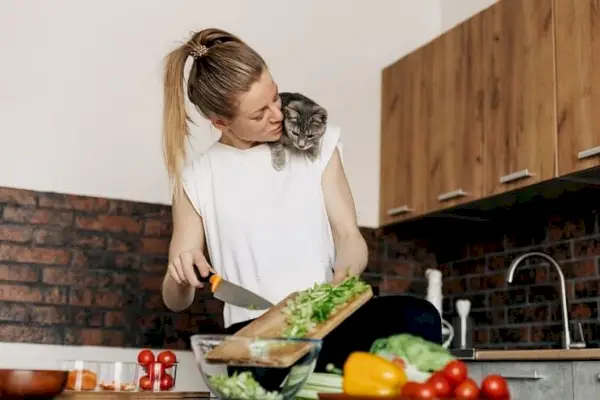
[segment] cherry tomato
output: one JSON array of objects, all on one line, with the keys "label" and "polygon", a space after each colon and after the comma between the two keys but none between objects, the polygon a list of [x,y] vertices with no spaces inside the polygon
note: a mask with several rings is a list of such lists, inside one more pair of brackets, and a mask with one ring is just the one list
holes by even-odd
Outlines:
[{"label": "cherry tomato", "polygon": [[485,398],[489,400],[509,400],[509,390],[508,385],[505,379],[498,375],[488,375],[482,382],[481,387],[481,391]]},{"label": "cherry tomato", "polygon": [[434,389],[436,394],[439,398],[445,399],[451,396],[452,392],[452,389],[448,381],[444,375],[440,372],[435,372],[426,382],[431,385]]},{"label": "cherry tomato", "polygon": [[144,349],[138,353],[137,359],[139,364],[143,366],[146,366],[155,361],[154,356],[154,355],[152,351],[147,349]]},{"label": "cherry tomato", "polygon": [[456,387],[455,392],[455,396],[456,400],[475,400],[479,399],[479,389],[476,383],[472,379],[468,378],[461,383]]},{"label": "cherry tomato", "polygon": [[412,399],[417,400],[437,400],[437,398],[434,387],[431,384],[427,383],[422,383],[417,387],[415,393],[412,395]]},{"label": "cherry tomato", "polygon": [[165,365],[159,362],[154,362],[149,365],[148,364],[147,373],[149,377],[153,382],[162,378],[165,374]]},{"label": "cherry tomato", "polygon": [[160,389],[165,391],[170,389],[173,387],[174,383],[173,377],[169,374],[166,374],[161,378],[160,383]]},{"label": "cherry tomato", "polygon": [[163,351],[158,355],[157,360],[157,361],[161,363],[166,367],[164,368],[169,368],[173,366],[176,362],[176,358],[175,354],[171,351],[166,350],[168,351]]},{"label": "cherry tomato", "polygon": [[152,390],[152,381],[148,375],[144,375],[146,376],[141,377],[139,381],[139,385],[142,390]]},{"label": "cherry tomato", "polygon": [[403,387],[402,390],[401,395],[405,397],[410,398],[415,395],[416,391],[420,386],[420,383],[408,381]]},{"label": "cherry tomato", "polygon": [[468,370],[466,365],[462,362],[458,360],[453,360],[446,365],[443,369],[442,372],[446,378],[451,387],[456,387],[460,384],[467,379],[468,374]]},{"label": "cherry tomato", "polygon": [[420,383],[409,381],[403,386],[401,394],[403,396],[410,398],[415,395],[416,391],[420,386]]}]

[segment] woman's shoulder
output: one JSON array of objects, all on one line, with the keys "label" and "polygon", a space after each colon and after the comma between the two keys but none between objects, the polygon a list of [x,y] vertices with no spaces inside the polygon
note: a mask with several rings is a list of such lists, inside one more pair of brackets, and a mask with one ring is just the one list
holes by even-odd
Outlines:
[{"label": "woman's shoulder", "polygon": [[321,140],[320,157],[320,169],[323,170],[326,166],[334,153],[336,149],[340,152],[341,157],[341,129],[338,125],[328,124],[325,132]]}]

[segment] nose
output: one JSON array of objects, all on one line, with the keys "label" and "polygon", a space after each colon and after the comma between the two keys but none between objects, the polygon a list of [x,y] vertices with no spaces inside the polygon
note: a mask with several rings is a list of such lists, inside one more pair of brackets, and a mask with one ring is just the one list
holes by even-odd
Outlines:
[{"label": "nose", "polygon": [[273,123],[278,123],[282,121],[283,119],[283,115],[280,109],[280,108],[277,107],[273,105],[269,108],[271,108],[271,115],[270,122]]}]

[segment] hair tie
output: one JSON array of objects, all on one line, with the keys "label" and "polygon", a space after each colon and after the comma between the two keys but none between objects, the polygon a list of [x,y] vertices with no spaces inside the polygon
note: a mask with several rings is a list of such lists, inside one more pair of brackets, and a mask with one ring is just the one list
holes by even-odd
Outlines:
[{"label": "hair tie", "polygon": [[199,44],[201,45],[192,45],[192,50],[190,54],[194,59],[197,59],[203,56],[207,53],[208,49],[205,45]]}]

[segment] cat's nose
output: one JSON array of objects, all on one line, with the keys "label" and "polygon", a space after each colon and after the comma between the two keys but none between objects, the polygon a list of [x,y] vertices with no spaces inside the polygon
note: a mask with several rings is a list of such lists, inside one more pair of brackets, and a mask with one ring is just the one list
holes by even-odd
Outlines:
[{"label": "cat's nose", "polygon": [[299,139],[298,144],[300,148],[304,148],[306,143],[305,144],[305,139]]}]

